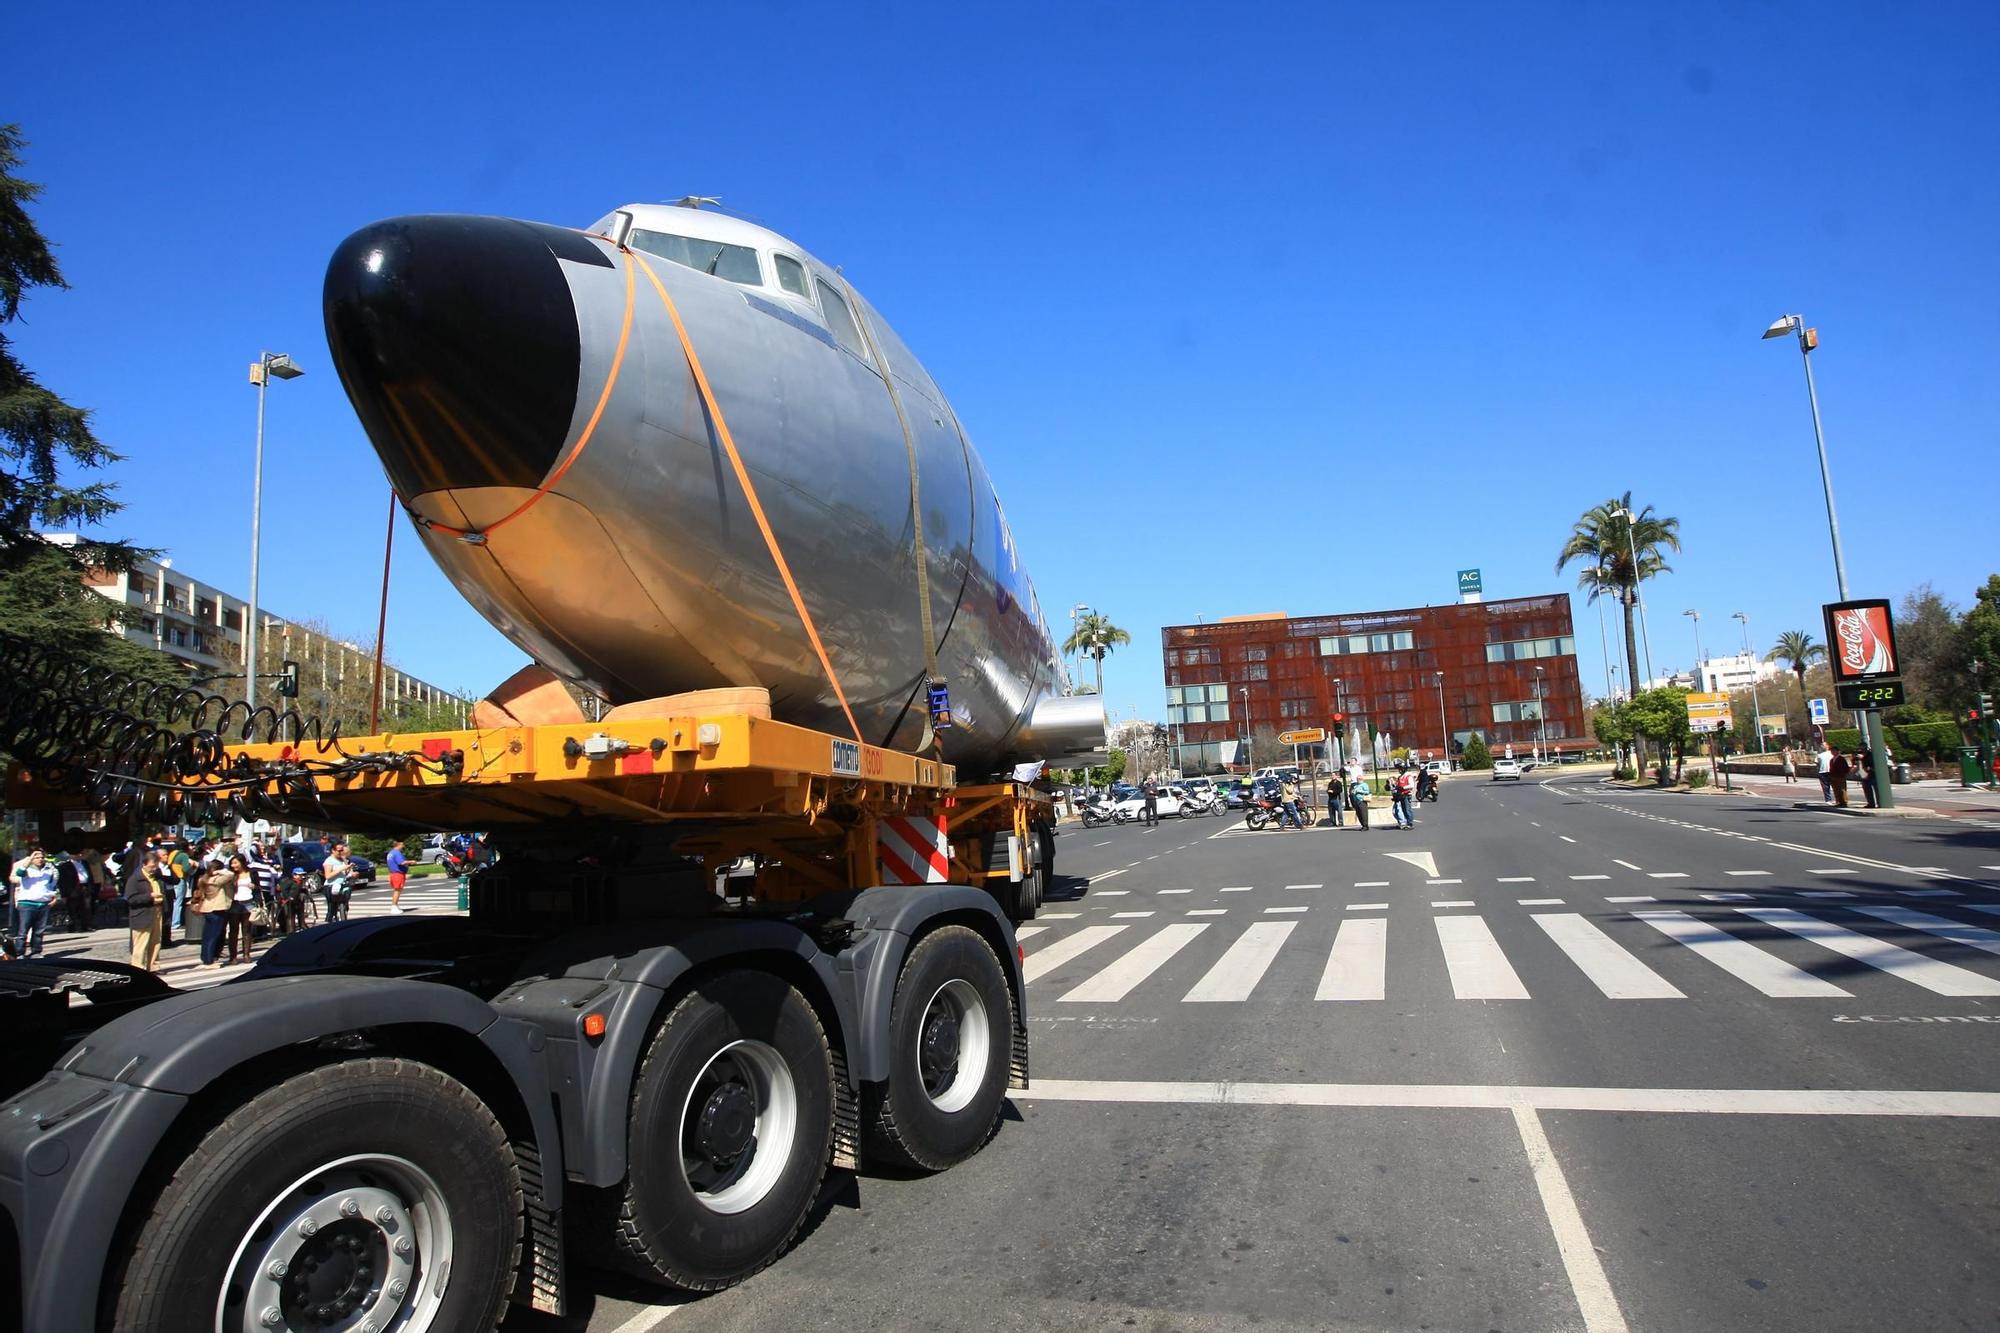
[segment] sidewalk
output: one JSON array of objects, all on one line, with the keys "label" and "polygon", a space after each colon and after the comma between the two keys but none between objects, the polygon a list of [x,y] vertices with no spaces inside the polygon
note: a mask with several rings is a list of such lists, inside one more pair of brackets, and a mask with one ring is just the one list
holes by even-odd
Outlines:
[{"label": "sidewalk", "polygon": [[1850,806],[1842,809],[1821,801],[1817,777],[1803,771],[1797,781],[1788,783],[1782,777],[1731,772],[1731,786],[1759,796],[1790,800],[1795,806],[1867,817],[1884,816],[1992,817],[2000,819],[2000,792],[1983,788],[1965,788],[1954,780],[1928,779],[1892,786],[1895,808],[1882,810],[1868,809],[1856,783],[1849,781]]}]

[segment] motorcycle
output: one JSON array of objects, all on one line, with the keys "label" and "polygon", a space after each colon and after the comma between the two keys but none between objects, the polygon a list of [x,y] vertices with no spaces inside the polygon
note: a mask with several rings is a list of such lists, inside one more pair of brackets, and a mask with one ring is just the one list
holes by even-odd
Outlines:
[{"label": "motorcycle", "polygon": [[1079,804],[1078,811],[1081,822],[1087,828],[1096,828],[1114,822],[1116,818],[1114,811],[1106,800],[1100,797]]},{"label": "motorcycle", "polygon": [[1273,797],[1259,796],[1252,799],[1246,817],[1246,825],[1253,830],[1260,830],[1268,826],[1282,826],[1285,818],[1281,802]]}]

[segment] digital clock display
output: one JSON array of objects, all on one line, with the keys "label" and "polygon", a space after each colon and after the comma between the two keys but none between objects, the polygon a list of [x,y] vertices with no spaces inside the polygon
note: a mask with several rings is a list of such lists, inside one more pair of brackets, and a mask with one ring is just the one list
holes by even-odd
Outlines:
[{"label": "digital clock display", "polygon": [[1903,683],[1899,678],[1865,683],[1842,683],[1835,686],[1838,704],[1845,709],[1880,709],[1899,706],[1905,702],[1905,692]]}]

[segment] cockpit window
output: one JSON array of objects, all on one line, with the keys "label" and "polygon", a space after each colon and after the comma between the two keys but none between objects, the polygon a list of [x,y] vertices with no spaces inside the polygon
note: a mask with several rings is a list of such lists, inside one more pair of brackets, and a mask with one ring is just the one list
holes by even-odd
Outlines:
[{"label": "cockpit window", "polygon": [[866,359],[866,349],[845,300],[824,280],[816,280],[821,303],[829,327],[838,343],[847,350]]},{"label": "cockpit window", "polygon": [[635,228],[630,235],[629,244],[659,257],[745,286],[762,286],[762,279],[756,251],[748,247]]},{"label": "cockpit window", "polygon": [[779,284],[783,290],[810,301],[811,293],[804,267],[799,261],[783,254],[773,254],[774,264]]}]

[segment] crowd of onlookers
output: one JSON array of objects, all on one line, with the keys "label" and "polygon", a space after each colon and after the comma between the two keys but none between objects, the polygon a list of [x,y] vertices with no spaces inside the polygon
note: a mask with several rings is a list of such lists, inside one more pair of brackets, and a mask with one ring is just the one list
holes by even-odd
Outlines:
[{"label": "crowd of onlookers", "polygon": [[[346,917],[354,870],[345,841],[331,840],[317,866],[295,860],[287,868],[278,843],[234,836],[185,838],[157,831],[109,854],[91,850],[49,852],[37,846],[18,856],[3,877],[10,895],[8,953],[26,957],[42,956],[52,924],[78,932],[125,924],[129,931],[131,965],[153,971],[164,948],[198,947],[203,970],[250,961],[260,934],[278,935]],[[390,855],[391,887],[399,901],[405,861],[398,841]]]}]

